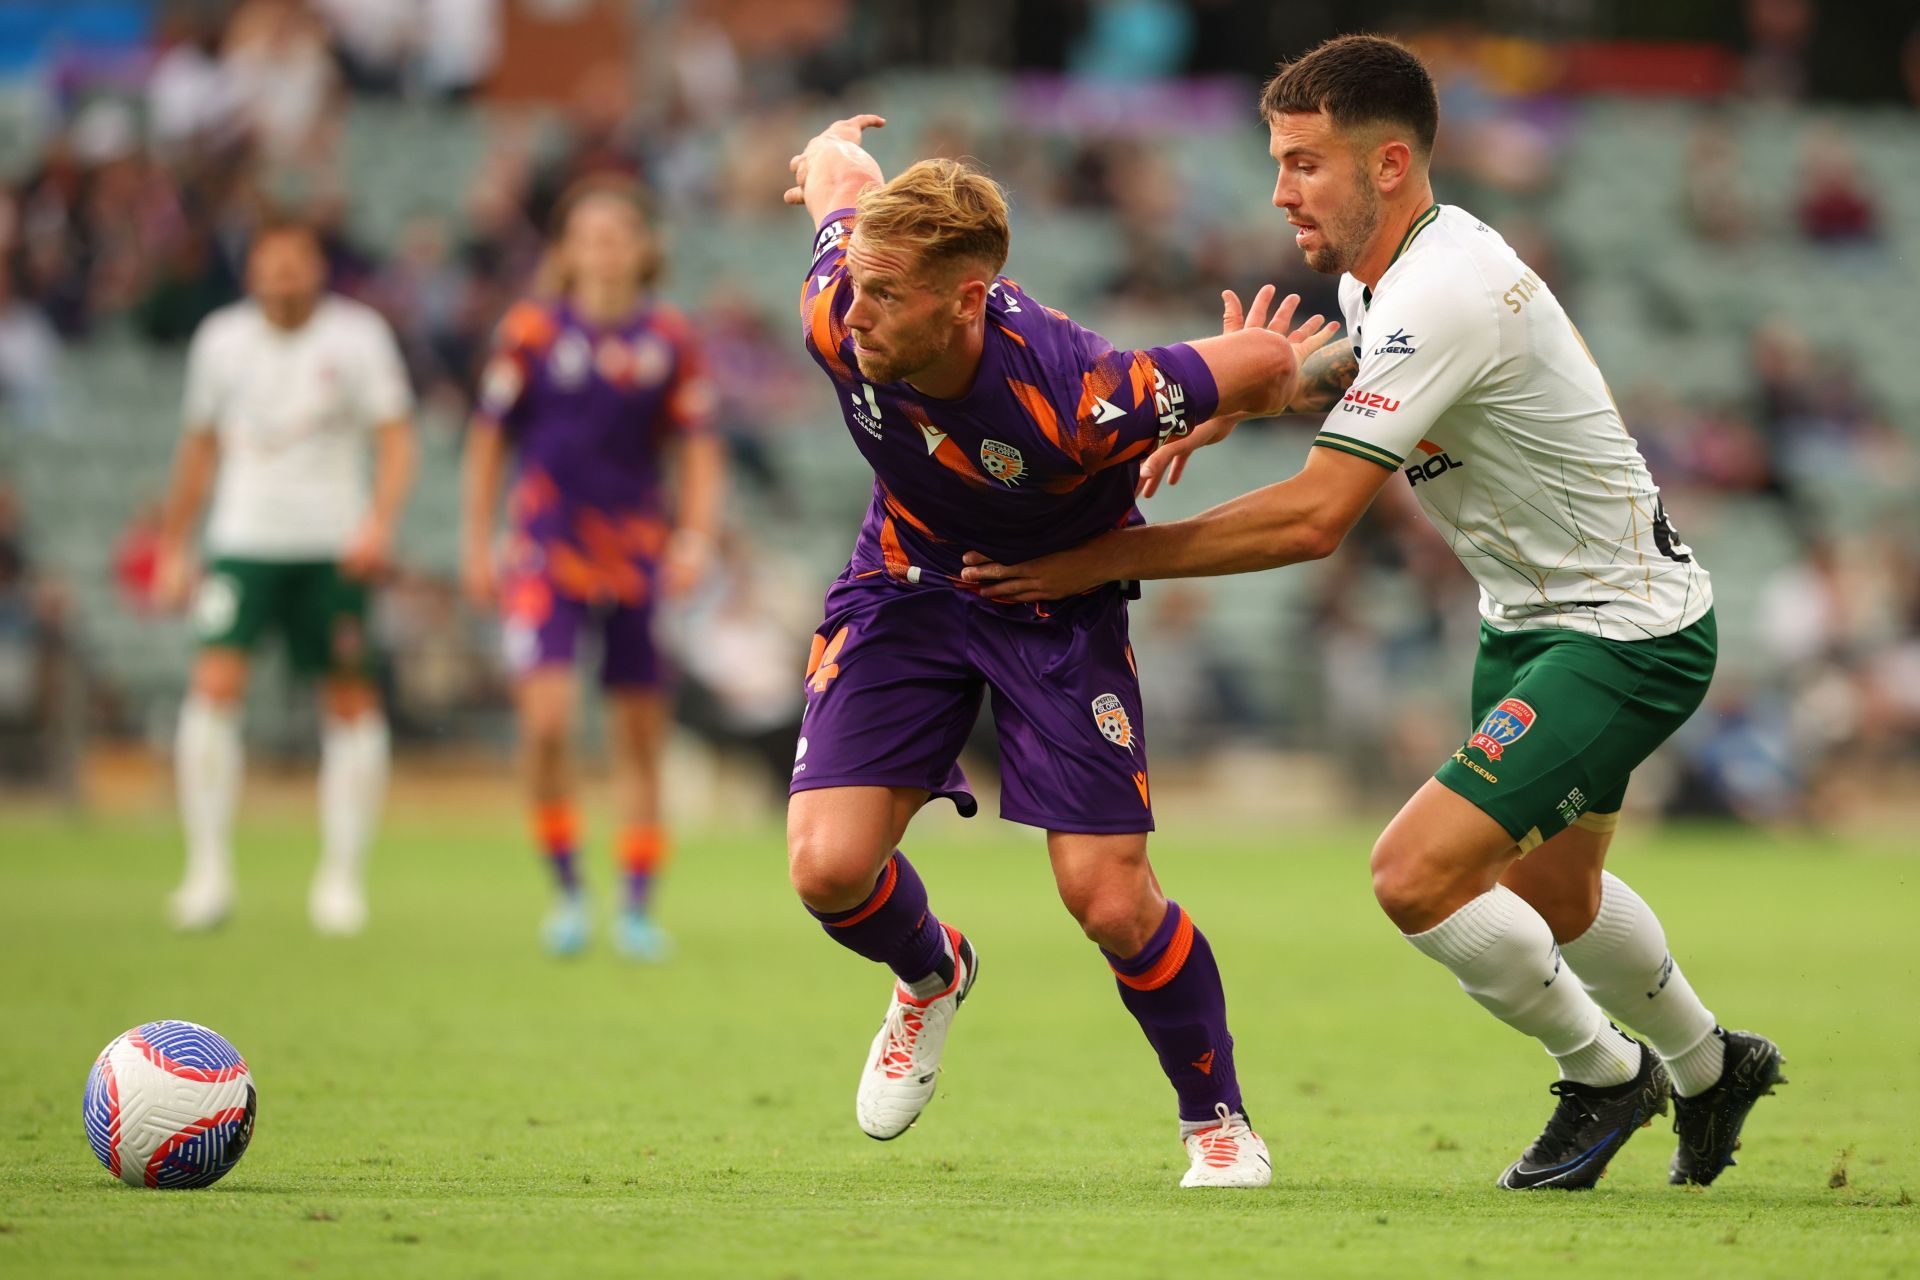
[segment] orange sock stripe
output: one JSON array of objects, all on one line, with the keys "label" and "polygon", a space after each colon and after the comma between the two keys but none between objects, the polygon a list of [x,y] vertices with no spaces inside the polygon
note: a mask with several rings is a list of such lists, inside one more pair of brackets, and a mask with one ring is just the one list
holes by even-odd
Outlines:
[{"label": "orange sock stripe", "polygon": [[1134,990],[1149,991],[1165,986],[1180,972],[1192,949],[1194,928],[1190,918],[1183,907],[1175,933],[1159,960],[1144,972],[1137,975],[1126,975],[1115,969],[1114,974],[1119,982]]},{"label": "orange sock stripe", "polygon": [[664,866],[668,857],[668,845],[663,830],[654,826],[632,826],[623,831],[619,847],[622,866],[628,873],[654,873]]},{"label": "orange sock stripe", "polygon": [[830,922],[832,928],[849,928],[868,918],[886,904],[898,880],[897,859],[890,857],[883,872],[879,886],[866,905],[844,920]]},{"label": "orange sock stripe", "polygon": [[579,826],[577,814],[572,805],[563,802],[540,805],[536,808],[533,820],[534,837],[548,852],[574,848],[577,844]]}]

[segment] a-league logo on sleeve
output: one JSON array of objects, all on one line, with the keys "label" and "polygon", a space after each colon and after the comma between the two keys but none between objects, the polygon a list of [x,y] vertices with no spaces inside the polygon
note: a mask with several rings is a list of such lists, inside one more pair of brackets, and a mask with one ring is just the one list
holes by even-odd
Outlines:
[{"label": "a-league logo on sleeve", "polygon": [[1528,703],[1516,698],[1506,698],[1488,714],[1469,741],[1468,746],[1479,749],[1491,760],[1499,760],[1505,749],[1525,735],[1536,719],[1536,712]]}]

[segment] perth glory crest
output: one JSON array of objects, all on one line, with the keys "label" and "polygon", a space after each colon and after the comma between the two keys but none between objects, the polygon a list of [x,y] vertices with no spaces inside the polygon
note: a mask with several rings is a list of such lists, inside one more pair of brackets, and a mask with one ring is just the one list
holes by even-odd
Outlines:
[{"label": "perth glory crest", "polygon": [[1096,724],[1103,736],[1116,745],[1131,750],[1134,742],[1134,734],[1130,719],[1118,696],[1112,693],[1105,693],[1095,698],[1091,705]]},{"label": "perth glory crest", "polygon": [[989,475],[1011,487],[1017,485],[1026,474],[1024,459],[1020,449],[995,440],[983,440],[980,449],[980,458],[982,465]]}]

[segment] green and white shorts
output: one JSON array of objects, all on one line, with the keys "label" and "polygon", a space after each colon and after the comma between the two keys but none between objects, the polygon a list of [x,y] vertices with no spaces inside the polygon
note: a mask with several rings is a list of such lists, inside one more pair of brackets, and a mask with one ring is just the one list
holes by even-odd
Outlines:
[{"label": "green and white shorts", "polygon": [[368,674],[372,668],[367,633],[368,590],[365,583],[342,576],[335,561],[274,561],[226,557],[215,559],[195,595],[192,612],[195,633],[202,647],[253,651],[270,632],[284,634],[292,670],[304,676]]},{"label": "green and white shorts", "polygon": [[1475,731],[1436,773],[1437,779],[1500,823],[1525,853],[1573,824],[1595,831],[1611,831],[1623,804],[1631,772],[1690,717],[1704,699],[1717,660],[1717,625],[1712,611],[1673,636],[1621,642],[1563,630],[1499,631],[1483,623],[1472,688]]}]

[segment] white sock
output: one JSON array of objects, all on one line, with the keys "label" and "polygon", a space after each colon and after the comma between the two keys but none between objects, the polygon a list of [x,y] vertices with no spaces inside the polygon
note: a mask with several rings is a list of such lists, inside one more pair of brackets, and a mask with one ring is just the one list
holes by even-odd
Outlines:
[{"label": "white sock", "polygon": [[1566,980],[1549,926],[1533,907],[1504,886],[1498,886],[1467,903],[1439,925],[1406,938],[1415,948],[1446,966],[1456,976],[1462,989],[1509,1026],[1537,1039],[1558,1062],[1563,1078],[1590,1085],[1619,1085],[1634,1078],[1640,1065],[1637,1045],[1611,1027],[1604,1012],[1576,981]]},{"label": "white sock", "polygon": [[1592,997],[1621,1021],[1644,1036],[1667,1065],[1677,1091],[1687,1097],[1703,1091],[1719,1081],[1724,1059],[1724,1041],[1717,1035],[1714,1015],[1704,1006],[1672,958],[1661,923],[1644,901],[1619,878],[1603,871],[1601,902],[1596,918],[1585,933],[1563,945],[1562,954]]},{"label": "white sock", "polygon": [[186,877],[189,882],[228,881],[232,873],[231,834],[243,770],[242,713],[239,706],[223,706],[191,694],[182,706],[176,731],[175,762],[177,792],[187,849]]},{"label": "white sock", "polygon": [[327,716],[322,729],[320,784],[322,843],[321,873],[341,875],[359,881],[384,801],[389,768],[390,740],[386,720],[378,713],[366,713],[349,721]]}]

